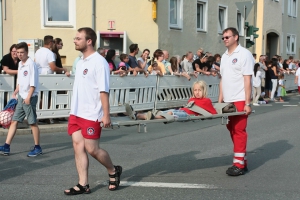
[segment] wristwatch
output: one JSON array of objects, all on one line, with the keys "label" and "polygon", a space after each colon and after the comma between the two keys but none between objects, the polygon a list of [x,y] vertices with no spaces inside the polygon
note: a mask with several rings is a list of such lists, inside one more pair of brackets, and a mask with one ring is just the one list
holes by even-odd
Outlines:
[{"label": "wristwatch", "polygon": [[251,104],[244,104],[247,106],[251,106]]}]

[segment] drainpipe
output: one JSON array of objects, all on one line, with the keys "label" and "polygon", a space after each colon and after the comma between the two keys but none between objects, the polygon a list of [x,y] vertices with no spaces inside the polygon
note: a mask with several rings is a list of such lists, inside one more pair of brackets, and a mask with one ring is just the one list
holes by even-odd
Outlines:
[{"label": "drainpipe", "polygon": [[[254,10],[254,23],[253,23],[255,28],[256,26],[257,28],[256,24],[257,26],[257,0],[254,0],[253,2],[254,6],[253,4]],[[256,53],[256,49],[257,51],[256,46],[256,41],[253,47],[254,51],[254,53]],[[263,35],[260,36],[263,37]]]},{"label": "drainpipe", "polygon": [[[96,33],[96,22],[95,24],[96,18],[96,0],[92,0],[92,28]],[[99,45],[95,46],[96,50],[99,46],[97,46]],[[98,39],[99,41],[99,38]]]},{"label": "drainpipe", "polygon": [[96,0],[92,0],[92,28],[95,32],[96,30],[95,31],[96,28],[95,22],[96,20]]},{"label": "drainpipe", "polygon": [[[2,0],[0,0],[0,55],[2,58],[3,54],[3,26],[2,11]],[[5,15],[6,17],[6,12]]]}]

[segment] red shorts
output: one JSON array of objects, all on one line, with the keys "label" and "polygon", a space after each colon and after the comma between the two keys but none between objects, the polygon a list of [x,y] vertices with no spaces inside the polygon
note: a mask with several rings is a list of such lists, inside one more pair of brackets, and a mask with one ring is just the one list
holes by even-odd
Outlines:
[{"label": "red shorts", "polygon": [[74,115],[70,115],[68,123],[68,133],[70,136],[75,132],[79,130],[81,130],[81,132],[84,138],[89,139],[99,139],[100,137],[102,128],[100,127],[100,123],[98,120],[96,121],[87,120],[76,116]]}]

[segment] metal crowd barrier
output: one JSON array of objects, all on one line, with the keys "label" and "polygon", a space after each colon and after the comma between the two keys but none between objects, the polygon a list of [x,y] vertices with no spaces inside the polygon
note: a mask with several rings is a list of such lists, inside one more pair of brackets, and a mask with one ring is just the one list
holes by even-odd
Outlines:
[{"label": "metal crowd barrier", "polygon": [[1,111],[5,106],[5,105],[7,102],[11,97],[14,91],[14,76],[8,75],[4,75],[0,74],[0,105]]},{"label": "metal crowd barrier", "polygon": [[114,114],[115,113],[121,113],[125,112],[124,103],[129,103],[136,111],[147,110],[153,110],[156,98],[157,76],[153,76],[149,75],[146,79],[144,75],[131,76],[133,75],[121,77],[118,75],[111,75],[110,78],[109,103],[110,101],[110,113]]},{"label": "metal crowd barrier", "polygon": [[218,101],[219,91],[219,83],[220,79],[217,77],[202,75],[200,75],[196,78],[192,76],[190,82],[187,78],[180,76],[167,75],[158,78],[157,87],[157,99],[155,103],[155,109],[159,110],[160,109],[180,107],[186,104],[188,100],[192,95],[192,91],[191,88],[194,82],[198,80],[202,80],[206,82],[208,87],[208,97],[214,102]]},{"label": "metal crowd barrier", "polygon": [[298,86],[294,83],[295,77],[295,75],[293,74],[285,74],[284,77],[285,83],[285,87],[286,91],[288,91],[297,90],[298,88]]},{"label": "metal crowd barrier", "polygon": [[[110,107],[110,111],[112,114],[125,112],[124,103],[129,103],[136,111],[159,109],[165,109],[179,107],[187,103],[187,101],[192,95],[191,86],[197,80],[204,80],[208,86],[208,97],[214,102],[218,101],[219,89],[219,77],[200,75],[196,78],[192,76],[189,82],[185,77],[172,75],[168,75],[161,77],[150,75],[147,78],[143,75],[121,77],[117,75],[111,75],[110,80],[110,91],[109,95]],[[74,79],[74,74],[67,78],[65,75],[53,74],[49,74],[47,75],[40,75],[39,80],[40,84],[39,103],[37,106],[37,115],[38,119],[53,118],[68,117],[70,112],[71,99]],[[3,109],[7,101],[11,98],[13,91],[14,77],[6,74],[0,74],[0,108]],[[297,85],[293,83],[295,76],[291,74],[285,76],[286,91],[297,90]]]}]

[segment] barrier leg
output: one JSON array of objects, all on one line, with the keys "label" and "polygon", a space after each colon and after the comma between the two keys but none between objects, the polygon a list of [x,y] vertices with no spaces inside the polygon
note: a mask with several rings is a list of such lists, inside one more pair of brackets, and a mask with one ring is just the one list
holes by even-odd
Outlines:
[{"label": "barrier leg", "polygon": [[227,116],[226,117],[222,117],[222,125],[227,125],[229,122],[229,120]]}]

